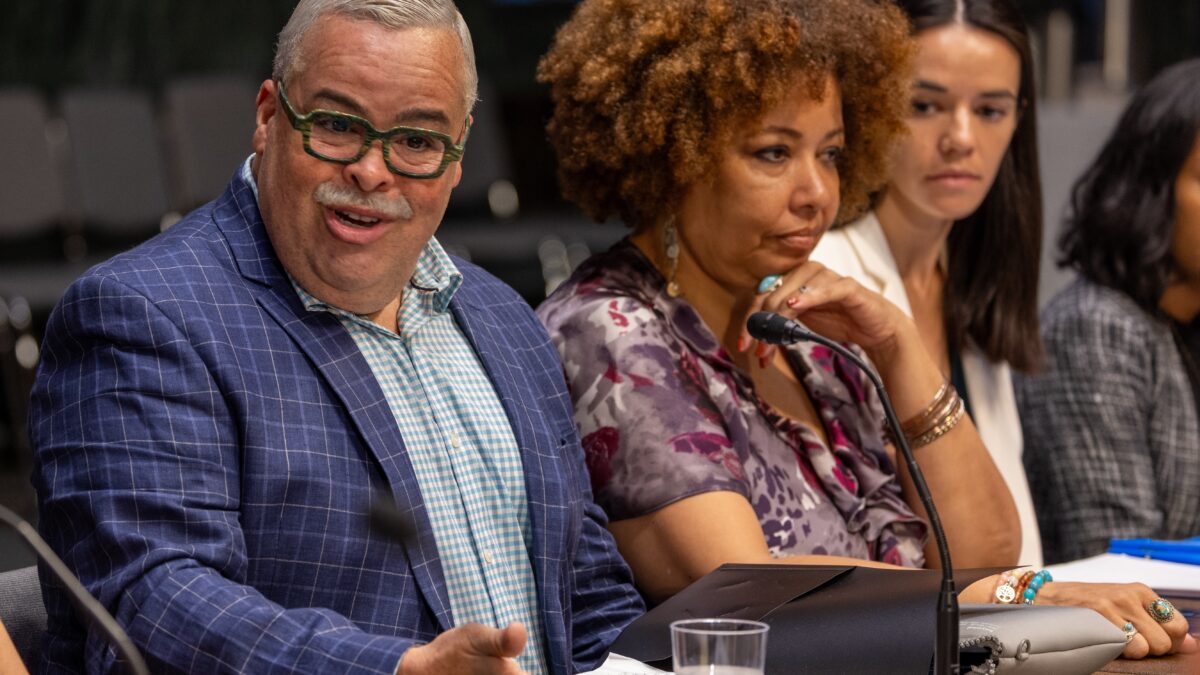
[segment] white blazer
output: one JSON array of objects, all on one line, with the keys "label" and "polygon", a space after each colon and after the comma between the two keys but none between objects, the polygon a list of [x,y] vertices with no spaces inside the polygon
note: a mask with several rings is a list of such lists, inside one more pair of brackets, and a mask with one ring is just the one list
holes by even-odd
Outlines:
[{"label": "white blazer", "polygon": [[[1023,439],[1009,365],[1005,362],[991,362],[975,345],[968,345],[960,354],[975,424],[997,467],[1003,476],[1016,504],[1022,531],[1022,543],[1019,564],[1040,567],[1043,562],[1040,536],[1028,483],[1022,461]],[[870,212],[859,220],[829,232],[824,236],[810,257],[836,272],[853,278],[866,287],[879,293],[912,317],[912,312],[908,297],[880,223],[874,213]]]}]

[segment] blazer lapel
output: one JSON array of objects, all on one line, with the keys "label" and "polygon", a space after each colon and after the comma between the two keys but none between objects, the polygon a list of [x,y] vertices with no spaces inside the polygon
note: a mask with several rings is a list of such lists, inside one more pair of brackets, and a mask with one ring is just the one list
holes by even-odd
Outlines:
[{"label": "blazer lapel", "polygon": [[[564,475],[558,431],[545,425],[545,414],[536,403],[538,399],[538,385],[528,384],[529,368],[523,368],[518,356],[527,346],[509,342],[514,327],[491,309],[487,298],[480,297],[482,281],[469,275],[451,301],[450,306],[456,320],[478,355],[504,407],[521,454],[524,470],[532,538],[530,557],[538,584],[539,603],[544,619],[549,663],[569,664],[571,659],[564,622],[549,620],[564,615],[561,571],[564,557],[569,557],[569,510],[570,495],[567,490],[569,477]],[[539,551],[555,552],[555,555],[538,555]]]},{"label": "blazer lapel", "polygon": [[911,316],[912,312],[905,288],[881,225],[872,210],[856,223],[847,226],[846,235],[851,247],[859,258],[864,271],[877,285],[877,291],[887,299],[901,309],[906,315]]},{"label": "blazer lapel", "polygon": [[336,318],[326,312],[309,312],[304,307],[274,254],[252,193],[240,178],[236,178],[224,198],[229,200],[217,208],[218,224],[228,239],[236,262],[243,275],[258,285],[257,298],[259,304],[293,340],[299,349],[315,366],[343,404],[358,432],[381,467],[398,509],[414,524],[417,534],[403,545],[418,586],[443,631],[453,627],[449,599],[429,519],[414,472],[394,417],[379,385],[353,339]]}]

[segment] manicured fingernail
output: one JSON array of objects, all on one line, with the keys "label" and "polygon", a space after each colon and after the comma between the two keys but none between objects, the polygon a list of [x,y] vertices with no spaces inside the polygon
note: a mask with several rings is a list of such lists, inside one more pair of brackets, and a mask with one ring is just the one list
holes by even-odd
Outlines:
[{"label": "manicured fingernail", "polygon": [[758,360],[760,369],[767,369],[768,360],[766,357],[760,357]]},{"label": "manicured fingernail", "polygon": [[760,342],[757,346],[755,350],[755,355],[760,358],[764,357],[769,346]]},{"label": "manicured fingernail", "polygon": [[795,307],[799,302],[799,298],[793,296],[787,299],[785,304],[790,308]]},{"label": "manicured fingernail", "polygon": [[737,352],[744,352],[748,347],[749,338],[743,333],[739,337],[737,343]]}]

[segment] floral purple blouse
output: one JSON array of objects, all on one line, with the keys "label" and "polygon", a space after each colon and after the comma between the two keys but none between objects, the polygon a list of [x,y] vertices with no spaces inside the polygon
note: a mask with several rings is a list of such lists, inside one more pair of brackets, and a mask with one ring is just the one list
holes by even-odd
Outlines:
[{"label": "floral purple blouse", "polygon": [[882,408],[871,386],[855,367],[823,346],[804,344],[789,349],[788,356],[823,420],[831,448],[814,431],[780,414],[756,395],[751,380],[734,363],[689,303],[666,295],[664,278],[628,239],[587,261],[537,309],[562,357],[596,500],[614,521],[645,515],[683,498],[712,491],[734,491],[753,505],[772,556],[823,554],[870,559],[914,567],[922,566],[926,526],[903,500],[893,465],[884,449]]}]

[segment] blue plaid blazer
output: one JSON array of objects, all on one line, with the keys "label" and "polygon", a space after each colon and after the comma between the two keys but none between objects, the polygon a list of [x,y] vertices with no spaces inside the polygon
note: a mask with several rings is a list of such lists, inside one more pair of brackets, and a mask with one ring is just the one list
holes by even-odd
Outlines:
[{"label": "blue plaid blazer", "polygon": [[[156,238],[89,271],[70,288],[49,319],[32,405],[29,430],[36,450],[34,481],[40,500],[40,531],[144,652],[153,672],[245,673],[392,673],[404,649],[451,627],[450,607],[439,558],[410,460],[385,397],[351,337],[331,314],[305,312],[270,244],[249,186],[236,175],[223,195]],[[621,629],[644,610],[592,496],[557,354],[531,310],[511,289],[473,265],[455,260],[465,278],[450,307],[476,350],[509,416],[523,459],[533,536],[531,549],[551,671],[564,673],[596,667]],[[41,672],[109,672],[116,656],[98,633],[87,631],[58,585],[46,582],[43,589],[49,620]],[[365,514],[373,497],[388,491],[419,533],[400,544],[370,531]]]}]

